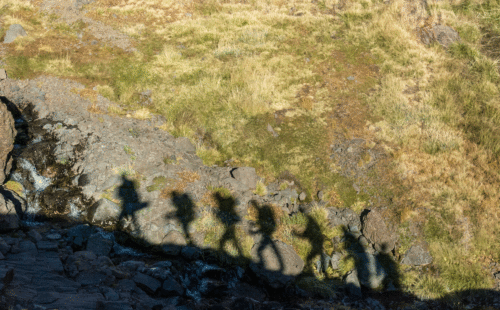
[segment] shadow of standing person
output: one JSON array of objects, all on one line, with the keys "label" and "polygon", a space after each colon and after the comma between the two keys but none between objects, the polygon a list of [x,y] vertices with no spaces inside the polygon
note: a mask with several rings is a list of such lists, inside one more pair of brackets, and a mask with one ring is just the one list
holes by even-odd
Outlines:
[{"label": "shadow of standing person", "polygon": [[[118,219],[120,230],[122,230],[128,227],[132,235],[136,237],[140,236],[141,229],[135,215],[136,212],[147,207],[149,203],[141,203],[137,192],[135,183],[124,175],[122,175],[122,182],[118,190],[118,195],[122,206],[122,210],[120,214]],[[129,226],[132,224],[132,227]]]},{"label": "shadow of standing person", "polygon": [[189,232],[190,228],[190,223],[194,221],[195,218],[194,203],[186,193],[182,194],[176,191],[172,191],[171,196],[172,202],[177,210],[166,215],[166,219],[175,219],[181,222],[184,234],[185,234],[187,243],[190,245],[193,243]]},{"label": "shadow of standing person", "polygon": [[320,260],[321,270],[326,271],[327,266],[329,261],[326,254],[325,255],[323,246],[326,239],[322,233],[320,227],[314,218],[309,215],[305,215],[307,219],[307,224],[305,229],[302,233],[298,233],[294,229],[293,235],[303,239],[308,239],[311,249],[306,259],[306,264],[304,272],[309,273],[313,273],[312,262],[315,257],[319,256]]},{"label": "shadow of standing person", "polygon": [[227,242],[232,242],[237,251],[239,256],[242,257],[243,253],[242,249],[239,244],[236,235],[236,224],[241,221],[241,219],[236,212],[234,208],[236,204],[234,199],[231,197],[223,197],[220,193],[216,192],[213,196],[217,202],[218,208],[216,215],[223,224],[225,228],[224,234],[219,241],[219,250],[224,253],[224,248]]},{"label": "shadow of standing person", "polygon": [[355,268],[358,284],[357,283],[358,289],[351,287],[353,291],[360,290],[361,285],[362,286],[373,290],[382,288],[388,279],[386,271],[379,260],[379,255],[372,254],[369,248],[366,247],[358,240],[359,236],[345,229],[344,232],[344,239],[347,245],[346,249],[350,258],[354,259],[355,263]]},{"label": "shadow of standing person", "polygon": [[259,207],[256,202],[252,200],[251,202],[252,206],[256,209],[258,213],[257,220],[257,224],[260,229],[252,234],[259,235],[261,237],[257,251],[259,259],[258,265],[262,268],[267,268],[264,265],[264,256],[263,252],[269,245],[273,250],[279,263],[279,272],[284,272],[284,264],[283,259],[275,244],[272,239],[272,234],[276,231],[277,225],[275,220],[273,211],[270,206],[266,205]]},{"label": "shadow of standing person", "polygon": [[[387,254],[387,244],[381,244],[381,251],[376,256],[377,260],[379,261],[381,265],[388,275],[388,279],[387,283],[388,285],[387,289],[391,290],[400,289],[401,287],[401,276],[398,265],[390,254]],[[393,287],[391,287],[391,282]]]}]

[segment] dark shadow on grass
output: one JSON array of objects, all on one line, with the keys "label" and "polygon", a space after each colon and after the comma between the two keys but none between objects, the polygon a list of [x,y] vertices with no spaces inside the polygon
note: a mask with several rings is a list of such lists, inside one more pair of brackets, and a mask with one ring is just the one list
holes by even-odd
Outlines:
[{"label": "dark shadow on grass", "polygon": [[253,207],[257,210],[258,214],[256,223],[259,228],[254,234],[260,236],[260,243],[257,250],[257,254],[259,258],[258,264],[260,268],[266,268],[265,263],[264,255],[264,251],[267,247],[271,247],[278,260],[279,266],[278,272],[284,272],[284,263],[283,258],[279,252],[274,241],[273,242],[272,237],[273,233],[277,230],[277,224],[275,219],[275,215],[271,207],[267,205],[259,206],[256,202],[252,200],[251,203]]},{"label": "dark shadow on grass", "polygon": [[314,218],[310,215],[306,215],[307,220],[307,224],[305,230],[301,233],[293,232],[293,235],[299,238],[308,240],[311,246],[311,249],[306,259],[304,271],[308,273],[315,273],[311,268],[314,259],[319,256],[320,257],[319,264],[319,270],[324,271],[328,268],[328,263],[329,261],[323,247],[326,238],[322,233],[320,227]]},{"label": "dark shadow on grass", "polygon": [[219,251],[225,252],[225,244],[230,241],[237,250],[239,256],[243,257],[243,251],[241,247],[238,242],[236,234],[236,224],[242,220],[234,210],[236,203],[235,199],[231,197],[224,197],[218,192],[214,194],[214,198],[217,202],[218,206],[216,213],[216,215],[223,224],[225,230],[223,235],[219,241]]}]

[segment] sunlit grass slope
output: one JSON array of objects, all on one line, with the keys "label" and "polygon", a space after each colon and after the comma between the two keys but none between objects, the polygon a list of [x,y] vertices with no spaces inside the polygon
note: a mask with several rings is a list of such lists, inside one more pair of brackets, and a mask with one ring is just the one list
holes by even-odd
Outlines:
[{"label": "sunlit grass slope", "polygon": [[[254,166],[267,182],[292,175],[311,201],[319,189],[325,190],[330,205],[362,209],[370,199],[369,195],[353,190],[352,181],[338,174],[329,160],[329,146],[340,136],[347,139],[361,137],[386,150],[390,157],[371,177],[380,189],[377,194],[384,198],[380,204],[387,207],[400,234],[399,255],[405,252],[415,240],[427,240],[434,259],[433,266],[424,269],[425,276],[417,276],[417,270],[406,271],[402,282],[407,290],[422,296],[439,297],[451,291],[491,287],[492,277],[483,267],[499,259],[498,230],[499,168],[500,138],[498,52],[500,45],[500,1],[428,1],[427,9],[418,1],[275,1],[180,1],[98,0],[84,8],[86,16],[109,25],[129,35],[138,52],[128,53],[110,44],[90,44],[95,38],[82,21],[67,25],[55,16],[41,13],[28,1],[1,0],[2,36],[9,24],[20,23],[30,35],[18,39],[8,46],[5,64],[11,78],[31,78],[40,74],[48,74],[77,80],[85,84],[90,95],[100,94],[118,103],[128,112],[144,119],[153,113],[164,115],[168,122],[162,128],[177,136],[187,136],[197,145],[197,153],[207,165],[221,164],[231,158],[234,165]],[[451,26],[460,33],[461,41],[446,49],[436,43],[426,46],[420,42],[417,31],[438,23]],[[140,92],[152,90],[152,104],[144,108],[140,103]],[[299,253],[307,252],[307,246],[291,239]],[[284,227],[279,238],[289,238]],[[329,236],[333,233],[323,226],[324,234]],[[275,131],[277,138],[268,129],[268,124]],[[300,224],[304,219],[292,219]]]}]

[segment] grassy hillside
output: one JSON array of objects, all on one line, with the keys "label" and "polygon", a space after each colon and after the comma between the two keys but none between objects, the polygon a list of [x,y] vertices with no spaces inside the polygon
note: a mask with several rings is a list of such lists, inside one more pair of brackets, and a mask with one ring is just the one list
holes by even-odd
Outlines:
[{"label": "grassy hillside", "polygon": [[[490,262],[499,260],[499,199],[500,109],[498,62],[500,55],[500,1],[428,1],[427,9],[417,1],[393,0],[389,1],[329,0],[318,1],[246,0],[239,1],[99,0],[84,7],[85,16],[111,26],[129,36],[137,52],[129,53],[96,36],[82,21],[68,25],[55,15],[38,12],[40,1],[0,0],[2,19],[1,38],[10,24],[21,24],[29,34],[6,46],[4,61],[9,77],[24,79],[43,74],[74,79],[86,85],[85,95],[94,100],[98,94],[120,104],[124,111],[107,111],[146,119],[151,113],[162,114],[168,121],[162,128],[177,136],[189,136],[206,165],[219,164],[233,158],[232,165],[253,166],[269,182],[292,175],[312,200],[319,189],[325,190],[330,205],[361,209],[373,198],[375,206],[386,206],[400,234],[399,255],[407,250],[414,240],[427,240],[435,263],[422,271],[405,269],[402,282],[406,290],[421,296],[435,298],[456,290],[493,287],[493,279],[486,268]],[[330,159],[330,145],[341,139],[364,138],[370,146],[391,154],[369,178],[378,190],[367,194],[353,189],[353,179],[341,174],[338,167]],[[458,31],[462,40],[446,49],[436,42],[425,47],[418,35],[435,24],[447,25]],[[152,90],[152,105],[142,105],[140,92]],[[277,139],[268,130],[268,123],[277,134]]]}]

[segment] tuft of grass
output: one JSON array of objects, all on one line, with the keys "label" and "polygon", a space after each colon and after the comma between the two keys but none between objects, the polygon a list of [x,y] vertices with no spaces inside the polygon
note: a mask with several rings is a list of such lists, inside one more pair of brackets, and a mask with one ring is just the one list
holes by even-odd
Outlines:
[{"label": "tuft of grass", "polygon": [[166,165],[175,164],[173,165],[178,164],[178,161],[175,155],[171,155],[170,157],[164,157],[163,162]]},{"label": "tuft of grass", "polygon": [[134,155],[134,153],[130,147],[126,145],[125,144],[124,149],[125,153],[129,155]]},{"label": "tuft of grass", "polygon": [[197,156],[201,159],[202,159],[204,165],[210,166],[217,163],[222,161],[224,158],[223,154],[220,153],[217,149],[205,147],[206,146],[202,146],[198,148],[197,147],[196,152]]},{"label": "tuft of grass", "polygon": [[163,176],[158,176],[153,179],[153,184],[147,187],[146,190],[149,192],[160,190],[164,188],[171,180],[170,180]]},{"label": "tuft of grass", "polygon": [[207,189],[213,193],[218,193],[220,194],[222,198],[230,198],[232,195],[231,191],[228,189],[222,186],[220,187],[215,187],[211,185],[209,185],[208,184]]},{"label": "tuft of grass", "polygon": [[[132,137],[136,138],[139,137],[140,134],[138,130],[134,128],[129,128],[128,131],[132,136]],[[128,152],[127,154],[129,154]]]},{"label": "tuft of grass", "polygon": [[61,158],[59,161],[60,164],[63,165],[67,165],[69,162],[70,161],[66,158]]},{"label": "tuft of grass", "polygon": [[254,193],[260,196],[263,196],[267,194],[267,189],[264,183],[260,181],[258,181]]}]

